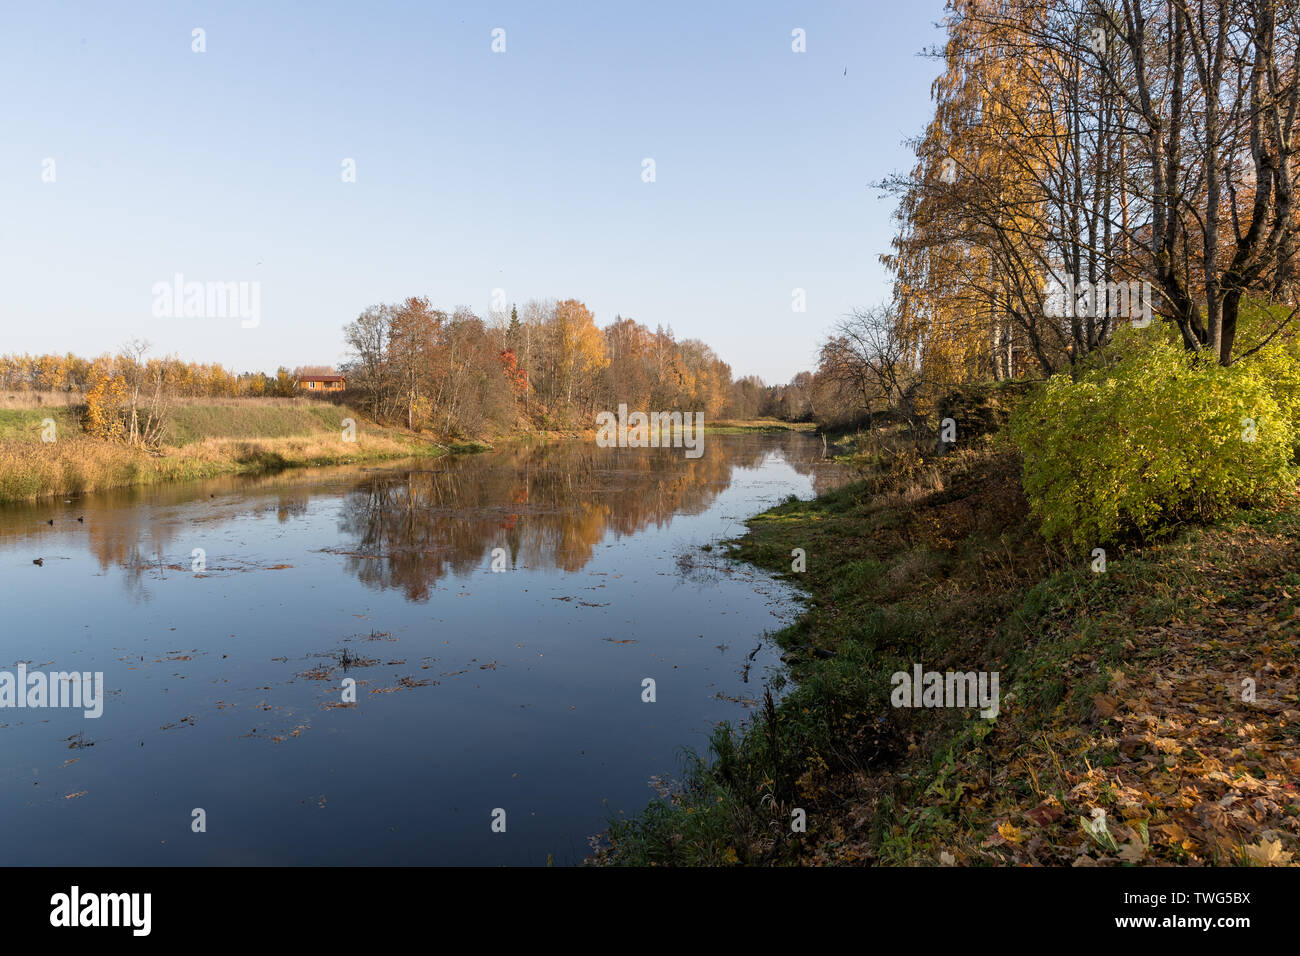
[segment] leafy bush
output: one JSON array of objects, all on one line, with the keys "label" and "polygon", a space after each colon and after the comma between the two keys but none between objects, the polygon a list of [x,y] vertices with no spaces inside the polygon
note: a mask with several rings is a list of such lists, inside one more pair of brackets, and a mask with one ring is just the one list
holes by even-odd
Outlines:
[{"label": "leafy bush", "polygon": [[124,441],[127,435],[126,424],[128,402],[126,384],[122,377],[101,373],[96,376],[86,394],[86,403],[83,427],[87,435],[103,440]]},{"label": "leafy bush", "polygon": [[[1240,309],[1236,351],[1240,354],[1251,353],[1241,360],[1242,364],[1254,366],[1255,374],[1266,383],[1281,412],[1296,428],[1296,440],[1300,449],[1300,323],[1300,319],[1288,324],[1290,310],[1281,306],[1270,306],[1244,299]],[[1264,341],[1279,325],[1284,326],[1281,332]]]},{"label": "leafy bush", "polygon": [[1142,330],[1124,329],[1104,356],[1072,380],[1068,374],[1053,376],[1012,418],[1010,435],[1024,455],[1024,490],[1046,537],[1090,548],[1131,534],[1150,535],[1188,518],[1210,518],[1236,505],[1262,503],[1294,485],[1295,477],[1291,464],[1298,431],[1290,399],[1283,394],[1284,410],[1269,379],[1300,373],[1282,354],[1271,354],[1268,362],[1250,359],[1227,368],[1189,352],[1155,326]]}]

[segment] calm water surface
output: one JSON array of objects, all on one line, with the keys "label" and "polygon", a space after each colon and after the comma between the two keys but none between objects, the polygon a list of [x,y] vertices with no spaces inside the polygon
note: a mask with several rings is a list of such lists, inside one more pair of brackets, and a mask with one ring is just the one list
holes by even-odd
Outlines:
[{"label": "calm water surface", "polygon": [[[747,720],[778,657],[766,635],[798,612],[791,588],[700,547],[743,532],[743,520],[792,493],[804,497],[843,478],[807,435],[709,436],[702,459],[687,460],[680,449],[619,450],[567,442],[396,467],[328,469],[170,486],[0,509],[0,669],[103,671],[107,694],[98,720],[71,709],[0,709],[0,864],[83,865],[222,864],[531,864],[579,862],[610,817],[639,812],[654,795],[651,778],[676,776],[681,746],[703,749],[714,723]],[[356,679],[357,705],[339,707],[345,677]],[[193,809],[206,810],[206,833],[191,832]],[[641,701],[645,677],[656,680],[656,703]],[[490,829],[495,808],[506,810],[506,833]],[[493,549],[503,549],[505,572],[492,572]],[[205,553],[206,571],[192,571],[195,548]]]}]

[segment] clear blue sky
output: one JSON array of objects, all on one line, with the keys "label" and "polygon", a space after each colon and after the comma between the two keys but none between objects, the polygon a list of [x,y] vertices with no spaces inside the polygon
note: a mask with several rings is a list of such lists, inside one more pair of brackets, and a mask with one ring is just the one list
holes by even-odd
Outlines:
[{"label": "clear blue sky", "polygon": [[[369,304],[423,294],[447,310],[464,303],[486,317],[495,287],[521,304],[531,297],[580,298],[603,325],[619,314],[708,342],[739,376],[754,372],[775,383],[814,365],[818,337],[844,312],[888,297],[888,277],[876,259],[892,237],[892,203],[867,184],[912,165],[901,140],[923,130],[937,63],[916,53],[938,40],[942,2],[656,2],[652,3],[96,2],[10,3],[0,13],[0,82],[4,104],[0,154],[0,352],[113,352],[132,336],[149,339],[157,352],[249,370],[336,362],[345,357],[340,328]],[[260,282],[261,324],[241,329],[238,319],[154,317],[152,287],[177,273],[189,280]],[[807,290],[807,313],[791,312],[791,289]],[[206,30],[206,53],[191,52],[193,28]],[[791,52],[794,28],[806,30],[807,53]],[[506,53],[490,51],[495,27],[506,30]],[[356,160],[356,183],[341,182],[343,159]],[[656,160],[656,182],[641,182],[645,157]],[[45,159],[54,159],[55,182],[42,182]]]}]

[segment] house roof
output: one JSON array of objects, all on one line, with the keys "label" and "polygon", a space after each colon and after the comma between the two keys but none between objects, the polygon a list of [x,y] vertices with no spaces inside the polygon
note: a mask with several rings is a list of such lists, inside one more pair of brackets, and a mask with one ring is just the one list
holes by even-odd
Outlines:
[{"label": "house roof", "polygon": [[314,381],[325,382],[344,381],[344,376],[338,375],[304,375],[298,381]]}]

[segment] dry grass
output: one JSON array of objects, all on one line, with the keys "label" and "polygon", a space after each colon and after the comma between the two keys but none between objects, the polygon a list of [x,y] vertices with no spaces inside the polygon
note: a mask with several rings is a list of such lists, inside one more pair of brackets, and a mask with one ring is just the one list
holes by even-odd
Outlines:
[{"label": "dry grass", "polygon": [[79,392],[45,391],[0,391],[0,409],[31,409],[55,407],[60,408],[77,406],[84,402],[84,396]]},{"label": "dry grass", "polygon": [[32,499],[50,495],[74,494],[99,488],[136,484],[153,471],[148,454],[125,446],[79,438],[70,438],[50,444],[8,441],[0,444],[0,501]]},{"label": "dry grass", "polygon": [[280,467],[339,463],[354,460],[404,456],[418,453],[411,440],[393,433],[369,433],[359,429],[355,442],[344,442],[338,433],[325,433],[308,436],[251,439],[211,438],[190,444],[178,449],[164,449],[165,454],[198,467],[233,463],[238,466]]},{"label": "dry grass", "polygon": [[273,407],[297,409],[334,405],[326,399],[308,396],[282,397],[265,397],[180,397],[169,400],[170,405],[174,407],[211,406],[236,408],[247,407]]},{"label": "dry grass", "polygon": [[0,441],[0,502],[79,494],[110,488],[239,473],[256,473],[303,466],[337,464],[440,453],[438,447],[402,433],[363,423],[358,429],[355,442],[343,442],[340,432],[323,430],[312,435],[268,438],[208,438],[179,447],[165,447],[154,453],[125,445],[82,437],[61,438],[56,442]]}]

